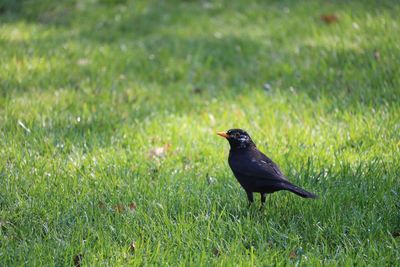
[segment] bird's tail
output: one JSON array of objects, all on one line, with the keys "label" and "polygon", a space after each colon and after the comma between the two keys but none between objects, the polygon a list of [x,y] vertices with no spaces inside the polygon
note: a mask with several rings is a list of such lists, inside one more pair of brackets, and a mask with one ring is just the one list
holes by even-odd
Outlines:
[{"label": "bird's tail", "polygon": [[285,189],[294,193],[304,198],[317,198],[317,195],[314,194],[305,190],[290,183],[285,183]]}]

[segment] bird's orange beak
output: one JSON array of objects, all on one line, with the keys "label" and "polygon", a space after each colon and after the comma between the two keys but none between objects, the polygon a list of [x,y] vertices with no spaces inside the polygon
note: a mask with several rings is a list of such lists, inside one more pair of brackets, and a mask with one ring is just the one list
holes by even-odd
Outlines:
[{"label": "bird's orange beak", "polygon": [[230,136],[224,132],[217,132],[217,135],[219,135],[225,138],[228,138]]}]

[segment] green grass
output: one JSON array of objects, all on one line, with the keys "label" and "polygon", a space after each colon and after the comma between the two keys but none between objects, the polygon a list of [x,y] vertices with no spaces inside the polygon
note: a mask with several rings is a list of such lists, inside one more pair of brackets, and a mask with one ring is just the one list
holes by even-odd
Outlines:
[{"label": "green grass", "polygon": [[[396,266],[400,261],[400,239],[393,234],[400,232],[400,24],[398,17],[400,6],[396,1],[308,1],[304,3],[297,1],[105,1],[19,1],[1,0],[0,6],[0,266],[37,265],[72,265],[76,255],[83,254],[82,264],[90,266],[119,265],[223,266],[318,265],[355,265]],[[248,209],[245,195],[227,165],[228,144],[214,133],[234,127],[244,128],[251,134],[259,148],[276,161],[292,182],[320,195],[317,200],[305,200],[285,191],[268,196],[265,211],[258,211],[258,204]],[[337,14],[338,22],[327,25],[320,18],[321,14]],[[155,147],[168,147],[166,155],[152,157]],[[136,202],[136,210],[120,210]],[[132,240],[137,245],[134,252],[128,250]],[[266,82],[272,87],[267,93],[262,87]]]}]

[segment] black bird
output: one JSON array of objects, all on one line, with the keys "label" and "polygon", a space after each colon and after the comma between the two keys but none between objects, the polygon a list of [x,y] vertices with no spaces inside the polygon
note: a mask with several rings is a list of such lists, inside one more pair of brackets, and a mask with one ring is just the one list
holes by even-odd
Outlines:
[{"label": "black bird", "polygon": [[250,205],[253,201],[253,193],[256,192],[261,194],[261,203],[264,204],[266,199],[266,194],[282,190],[287,190],[296,194],[304,198],[317,198],[315,194],[306,191],[290,183],[280,170],[278,166],[268,157],[258,150],[256,146],[247,132],[241,129],[231,129],[226,132],[218,132],[217,134],[227,139],[230,145],[230,151],[228,160],[230,167],[238,181],[246,192]]}]

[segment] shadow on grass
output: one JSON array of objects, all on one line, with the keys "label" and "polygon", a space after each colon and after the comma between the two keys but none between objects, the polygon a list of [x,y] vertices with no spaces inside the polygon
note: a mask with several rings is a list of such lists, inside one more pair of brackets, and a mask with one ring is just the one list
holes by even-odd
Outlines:
[{"label": "shadow on grass", "polygon": [[[136,5],[122,1],[102,1],[98,6],[109,9],[104,18],[94,12],[79,10],[77,3],[65,1],[56,5],[51,2],[41,1],[36,6],[30,1],[17,2],[5,1],[2,6],[11,14],[8,18],[18,21],[26,20],[30,23],[44,23],[38,17],[46,10],[54,16],[55,22],[51,17],[46,25],[59,28],[59,33],[47,37],[24,41],[10,41],[2,40],[3,46],[11,46],[22,49],[28,46],[34,46],[32,57],[47,58],[49,49],[64,55],[59,62],[51,62],[51,72],[36,71],[22,80],[16,80],[11,77],[1,80],[3,96],[28,91],[32,88],[43,90],[62,87],[73,88],[79,91],[84,81],[94,87],[106,90],[115,85],[110,82],[120,75],[125,75],[128,81],[138,81],[146,86],[156,83],[162,87],[199,88],[205,91],[204,98],[224,98],[227,92],[231,92],[235,96],[245,95],[252,90],[261,90],[264,83],[270,83],[273,89],[291,94],[289,88],[294,88],[314,100],[321,98],[332,98],[350,103],[356,101],[367,104],[380,104],[385,101],[391,103],[397,101],[393,89],[398,83],[398,73],[388,61],[377,62],[373,54],[379,48],[374,43],[359,52],[345,47],[339,50],[321,46],[311,47],[304,43],[304,38],[310,38],[309,33],[292,36],[290,28],[282,36],[279,29],[267,29],[271,42],[264,42],[242,34],[240,38],[235,34],[214,37],[211,26],[202,33],[186,36],[174,31],[175,27],[186,23],[190,25],[206,22],[214,16],[220,16],[224,13],[223,5],[207,11],[201,4],[178,1],[176,6],[163,4],[161,9],[156,3]],[[104,59],[113,69],[104,73],[100,72],[98,65],[78,66],[80,51],[63,51],[66,43],[80,44],[84,48],[91,49],[93,58],[100,55],[99,48],[106,47],[114,52],[103,55]],[[280,9],[290,5],[293,14],[301,13],[304,5],[297,2],[284,2],[273,1],[268,3],[260,3],[260,6],[271,9],[273,25],[296,22],[295,17],[280,17]],[[93,20],[79,29],[73,29],[78,33],[71,35],[68,31],[72,29],[69,25],[69,20],[86,12],[91,14]],[[388,5],[362,5],[362,1],[351,3],[366,12],[372,8],[390,11]],[[180,101],[192,96],[184,91],[172,89],[164,91]],[[296,53],[289,47],[285,47],[286,42],[297,42],[301,50],[300,54]],[[70,9],[65,23],[57,23],[61,16],[57,12]],[[180,17],[171,17],[176,8],[183,13]],[[345,8],[342,2],[338,1],[333,9]],[[129,8],[140,10],[126,15]],[[117,22],[113,18],[119,14],[124,15]],[[123,88],[128,84],[123,81],[118,87]],[[27,11],[31,6],[35,6],[34,10]],[[227,9],[238,8],[234,6]]]},{"label": "shadow on grass", "polygon": [[[211,37],[187,38],[170,35],[165,35],[158,39],[145,43],[143,47],[135,47],[136,51],[124,58],[124,52],[116,52],[120,57],[118,61],[112,61],[115,53],[106,55],[104,59],[111,65],[110,71],[102,72],[95,63],[87,66],[79,66],[80,58],[63,56],[64,64],[58,64],[54,59],[50,64],[50,70],[46,71],[35,70],[18,81],[11,77],[0,80],[3,97],[27,93],[33,89],[43,90],[65,88],[80,91],[82,87],[92,86],[94,90],[115,91],[123,94],[124,89],[134,84],[141,84],[147,87],[155,83],[164,90],[160,94],[169,94],[171,98],[179,102],[198,96],[208,99],[215,97],[224,99],[229,91],[235,98],[255,90],[263,91],[263,83],[268,82],[272,87],[272,93],[277,90],[292,96],[293,87],[298,93],[307,95],[310,99],[317,100],[322,98],[335,99],[342,108],[349,107],[355,102],[368,105],[376,105],[397,103],[396,88],[399,83],[399,71],[394,69],[391,62],[379,62],[374,59],[375,46],[364,48],[362,52],[349,50],[334,51],[321,47],[304,47],[302,56],[287,54],[287,59],[276,59],[273,50],[278,48],[267,46],[249,39],[228,36],[218,39]],[[41,44],[46,43],[42,51],[39,47],[32,57],[46,59],[47,47],[54,46],[57,50],[66,42],[63,38],[47,40],[39,40]],[[8,42],[3,40],[4,46],[25,47],[28,42]],[[319,55],[325,55],[305,67],[303,63]],[[68,42],[79,42],[82,37],[78,36]],[[89,40],[88,47],[97,46]],[[120,48],[113,44],[111,50]],[[125,77],[123,82],[118,80],[121,76]]]}]

